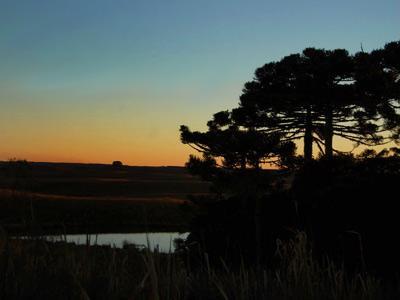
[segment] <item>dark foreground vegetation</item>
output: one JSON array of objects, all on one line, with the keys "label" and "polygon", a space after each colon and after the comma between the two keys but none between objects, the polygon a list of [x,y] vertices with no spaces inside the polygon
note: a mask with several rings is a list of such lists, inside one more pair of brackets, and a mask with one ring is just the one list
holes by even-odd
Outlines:
[{"label": "dark foreground vegetation", "polygon": [[[316,161],[298,170],[291,180],[291,188],[284,188],[280,185],[268,187],[269,193],[251,194],[245,189],[251,186],[251,192],[262,190],[259,179],[263,185],[270,176],[268,173],[253,174],[242,170],[237,172],[250,181],[241,187],[234,185],[234,189],[241,189],[242,195],[216,195],[214,199],[207,202],[203,199],[199,199],[201,213],[192,224],[191,233],[185,242],[189,248],[193,245],[201,245],[203,251],[208,253],[212,261],[218,265],[220,258],[239,265],[243,260],[252,265],[274,267],[277,262],[274,255],[276,251],[276,240],[289,241],[295,238],[298,231],[304,231],[312,242],[314,257],[321,261],[327,257],[336,264],[342,266],[350,272],[357,273],[367,272],[378,276],[396,278],[400,269],[400,260],[398,255],[400,248],[397,238],[400,221],[397,214],[397,204],[398,184],[400,180],[400,156],[395,155],[386,157],[353,157],[349,156],[335,157],[331,160]],[[193,264],[199,258],[194,255]],[[243,201],[244,194],[249,197]]]},{"label": "dark foreground vegetation", "polygon": [[[126,245],[121,249],[102,246],[77,245],[64,242],[51,243],[34,236],[29,240],[12,239],[2,228],[0,239],[0,299],[396,299],[400,297],[400,284],[396,275],[399,267],[398,259],[399,247],[396,242],[398,223],[395,212],[396,202],[392,195],[397,191],[396,183],[400,182],[400,158],[396,155],[380,156],[367,151],[363,157],[336,157],[331,161],[320,160],[298,170],[291,185],[287,186],[287,173],[273,174],[274,185],[269,187],[270,193],[261,196],[261,224],[257,225],[254,211],[256,203],[249,198],[245,201],[236,194],[221,200],[218,195],[193,198],[197,206],[197,216],[191,224],[191,233],[187,241],[177,241],[177,251],[173,253],[160,253],[137,248],[133,245]],[[252,173],[240,173],[250,180],[243,187],[256,184]],[[270,172],[261,173],[262,181],[272,177]],[[260,240],[255,231],[256,226],[260,231]],[[376,192],[381,196],[377,204]],[[283,178],[279,183],[275,178]]]},{"label": "dark foreground vegetation", "polygon": [[276,256],[281,262],[273,269],[258,269],[254,266],[243,263],[238,266],[233,266],[221,260],[223,267],[218,268],[211,264],[206,253],[200,258],[195,267],[188,262],[186,253],[165,254],[156,252],[152,253],[145,250],[138,250],[133,246],[126,245],[124,249],[115,249],[103,246],[79,246],[63,243],[51,244],[40,240],[32,241],[9,240],[2,236],[0,240],[0,299],[7,299],[226,299],[382,299],[397,299],[400,295],[397,282],[385,283],[364,273],[355,275],[349,273],[341,267],[336,266],[327,260],[323,263],[317,262],[313,256],[304,233],[298,233],[295,239],[287,243],[278,243]]}]

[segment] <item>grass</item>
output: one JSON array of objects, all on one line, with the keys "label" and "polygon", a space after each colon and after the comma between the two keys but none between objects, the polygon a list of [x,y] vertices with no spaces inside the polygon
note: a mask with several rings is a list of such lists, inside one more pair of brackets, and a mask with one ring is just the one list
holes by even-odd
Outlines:
[{"label": "grass", "polygon": [[206,252],[199,268],[193,268],[185,262],[185,254],[173,253],[169,254],[139,250],[132,246],[127,246],[123,249],[116,249],[106,246],[75,245],[64,243],[50,243],[40,240],[27,241],[7,239],[3,231],[0,241],[0,299],[7,299],[174,299],[312,299],[397,299],[400,295],[399,291],[387,287],[380,281],[366,274],[348,274],[341,268],[328,262],[322,263],[315,261],[304,233],[299,233],[295,239],[287,243],[278,244],[277,255],[281,257],[280,264],[273,270],[266,270],[244,265],[235,268],[221,261],[222,268],[210,266]]},{"label": "grass", "polygon": [[12,192],[2,190],[0,194],[0,222],[7,231],[13,233],[25,233],[32,230],[42,230],[46,232],[75,233],[107,232],[142,231],[166,231],[170,230],[184,231],[193,215],[194,207],[187,200],[168,198],[147,199],[135,198],[105,198],[101,200],[95,197],[75,197],[44,195],[18,191]]},{"label": "grass", "polygon": [[0,162],[0,223],[8,232],[21,233],[43,231],[50,233],[84,233],[107,232],[164,231],[185,231],[194,211],[194,206],[187,201],[187,194],[203,194],[208,192],[208,185],[197,178],[190,176],[184,168],[174,167],[135,167],[123,166],[118,168],[109,165],[47,163],[29,163],[22,161]]},{"label": "grass", "polygon": [[0,162],[0,188],[22,190],[37,193],[53,195],[104,197],[136,197],[147,198],[168,197],[184,199],[189,194],[196,194],[207,193],[209,185],[198,178],[192,176],[182,167],[135,167],[125,166],[116,168],[110,165],[44,163]]}]

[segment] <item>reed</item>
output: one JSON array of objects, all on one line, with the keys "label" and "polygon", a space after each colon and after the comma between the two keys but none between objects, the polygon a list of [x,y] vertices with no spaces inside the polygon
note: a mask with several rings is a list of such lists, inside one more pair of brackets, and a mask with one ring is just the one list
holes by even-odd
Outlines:
[{"label": "reed", "polygon": [[132,245],[126,245],[121,249],[104,246],[76,245],[65,242],[50,243],[41,239],[24,240],[9,239],[4,231],[0,230],[0,299],[163,299],[171,300],[186,299],[324,299],[340,300],[355,299],[397,299],[400,293],[388,289],[383,282],[365,273],[349,274],[341,266],[337,266],[328,260],[321,262],[314,259],[310,245],[305,234],[299,231],[295,239],[288,242],[277,242],[277,255],[280,259],[279,266],[273,270],[253,267],[243,263],[237,267],[230,266],[228,262],[221,261],[221,267],[216,267],[209,264],[207,253],[204,253],[200,267],[194,268],[187,264],[183,256],[178,253],[161,253],[157,250],[138,249]]}]

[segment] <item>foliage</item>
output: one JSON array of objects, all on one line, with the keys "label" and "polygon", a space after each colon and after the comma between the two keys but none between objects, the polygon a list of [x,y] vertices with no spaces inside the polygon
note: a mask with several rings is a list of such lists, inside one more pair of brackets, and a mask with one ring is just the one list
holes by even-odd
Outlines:
[{"label": "foliage", "polygon": [[355,145],[375,145],[385,143],[390,140],[398,141],[400,117],[398,110],[400,106],[400,87],[399,72],[400,42],[391,42],[382,49],[367,53],[361,52],[352,56],[344,49],[331,50],[308,48],[301,53],[289,55],[276,62],[268,63],[256,70],[254,80],[245,84],[239,107],[232,111],[233,118],[238,125],[251,126],[265,133],[280,133],[287,142],[304,138],[304,150],[306,161],[311,159],[313,141],[321,151],[331,158],[334,150],[332,143],[335,135],[355,143]]},{"label": "foliage", "polygon": [[217,269],[208,263],[208,254],[203,252],[200,268],[194,269],[184,262],[184,254],[166,254],[144,250],[137,250],[133,245],[127,246],[123,249],[84,245],[80,246],[64,243],[51,244],[41,240],[10,240],[2,235],[0,239],[0,298],[5,299],[167,299],[173,300],[188,299],[279,299],[283,300],[296,299],[319,299],[336,300],[359,299],[394,299],[399,297],[399,291],[367,274],[350,274],[331,262],[321,263],[315,260],[305,234],[300,232],[291,242],[277,242],[277,256],[281,258],[280,263],[275,269],[257,270],[251,266],[243,264],[238,268],[232,268],[228,261],[223,269]]},{"label": "foliage", "polygon": [[269,177],[267,173],[262,170],[263,166],[274,164],[282,167],[290,165],[294,161],[295,147],[294,143],[290,142],[282,142],[280,134],[268,134],[250,127],[238,126],[232,118],[231,113],[227,111],[215,114],[212,120],[207,123],[208,127],[208,131],[204,132],[192,131],[186,126],[181,126],[181,139],[184,144],[188,144],[202,154],[202,157],[191,155],[186,165],[190,172],[194,174],[199,175],[205,180],[213,182],[215,191],[226,192],[249,190],[258,186],[264,190]]},{"label": "foliage", "polygon": [[400,158],[397,147],[390,150],[384,150],[376,154],[372,150],[365,151],[357,157],[347,156],[338,156],[331,160],[325,160],[315,161],[297,172],[292,189],[293,200],[298,208],[300,222],[309,234],[321,254],[342,261],[351,268],[365,268],[386,276],[397,273],[400,266],[399,251],[397,236],[397,229],[400,225],[397,210],[398,205],[396,197],[400,180]]}]

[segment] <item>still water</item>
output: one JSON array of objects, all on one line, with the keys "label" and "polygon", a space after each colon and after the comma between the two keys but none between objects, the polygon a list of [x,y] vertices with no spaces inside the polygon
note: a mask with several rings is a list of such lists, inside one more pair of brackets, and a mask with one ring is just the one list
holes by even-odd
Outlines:
[{"label": "still water", "polygon": [[180,238],[185,239],[188,235],[188,233],[169,232],[158,232],[154,233],[106,233],[86,235],[87,234],[72,234],[60,236],[45,236],[44,238],[49,241],[63,241],[72,242],[78,244],[85,244],[88,242],[92,245],[109,245],[113,247],[121,248],[125,243],[134,244],[140,247],[148,247],[153,251],[156,247],[162,252],[174,251],[174,239]]}]

